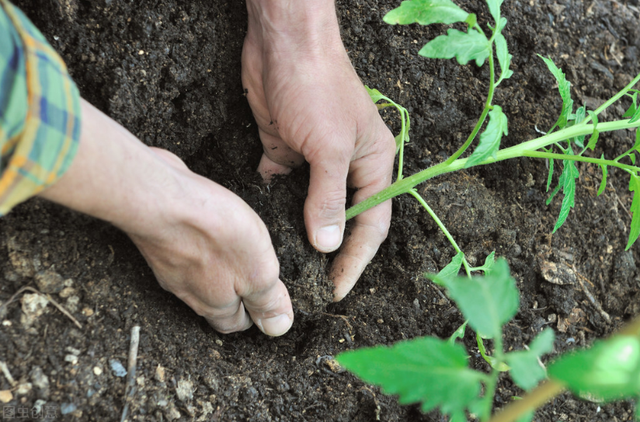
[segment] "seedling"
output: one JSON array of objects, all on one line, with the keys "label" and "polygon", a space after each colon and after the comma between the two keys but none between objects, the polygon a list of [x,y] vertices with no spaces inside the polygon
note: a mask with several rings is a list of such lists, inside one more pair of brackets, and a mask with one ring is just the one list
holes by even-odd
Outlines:
[{"label": "seedling", "polygon": [[[640,130],[633,146],[615,159],[587,156],[595,149],[600,133],[640,127],[640,113],[635,86],[640,80],[640,74],[623,89],[595,110],[588,110],[582,106],[575,109],[570,93],[571,84],[560,69],[549,58],[541,58],[556,79],[563,104],[557,121],[544,136],[507,148],[500,149],[502,137],[508,135],[508,119],[501,107],[492,103],[495,89],[514,73],[509,69],[512,57],[502,32],[507,22],[500,12],[502,0],[486,0],[494,25],[487,25],[488,37],[477,21],[476,15],[465,11],[449,0],[407,0],[383,17],[388,24],[466,24],[466,31],[451,28],[425,45],[418,54],[430,58],[449,59],[455,57],[462,66],[473,60],[479,66],[489,62],[489,87],[486,101],[477,123],[462,146],[445,161],[407,177],[403,175],[404,145],[409,139],[410,122],[408,111],[374,89],[368,89],[371,99],[381,108],[393,106],[400,112],[402,121],[401,132],[396,138],[398,158],[398,172],[396,180],[391,186],[346,210],[347,219],[398,195],[408,193],[415,197],[433,218],[457,252],[454,258],[440,273],[427,275],[431,280],[447,289],[448,294],[458,305],[467,320],[447,341],[431,337],[415,339],[388,347],[382,346],[343,353],[337,358],[340,363],[366,381],[380,385],[386,393],[399,394],[401,403],[421,402],[423,412],[437,408],[454,422],[466,421],[467,412],[485,422],[490,419],[494,394],[500,372],[509,372],[515,383],[525,390],[531,390],[547,375],[538,358],[552,350],[554,337],[552,330],[545,330],[534,339],[527,350],[505,353],[502,346],[503,339],[502,326],[514,316],[518,308],[518,293],[505,260],[489,256],[483,266],[474,268],[469,265],[462,251],[439,218],[415,189],[418,184],[442,174],[519,157],[545,158],[549,163],[547,191],[551,189],[556,161],[563,165],[556,187],[551,190],[547,204],[561,191],[564,195],[554,232],[562,226],[574,205],[576,180],[580,176],[576,161],[597,164],[603,173],[598,195],[605,190],[609,167],[616,167],[630,174],[629,190],[634,193],[640,190],[640,167],[635,166],[635,152],[640,150]],[[544,384],[538,397],[549,398],[566,387],[582,396],[586,394],[605,400],[638,396],[640,392],[640,321],[624,333],[585,351],[563,358],[548,369],[553,380]],[[474,329],[481,355],[489,363],[490,374],[468,368],[466,351],[455,340],[463,337],[467,322]],[[519,401],[517,408],[491,419],[497,421],[531,421],[535,407],[543,402]],[[598,116],[622,97],[631,98],[631,105],[621,120],[599,123]],[[640,233],[640,196],[634,194],[631,206],[632,220],[626,250],[632,246]],[[477,144],[472,153],[461,159],[477,138]],[[492,351],[488,352],[483,342],[492,339]],[[457,276],[463,266],[467,277]],[[475,272],[483,272],[484,276],[471,276]]]}]

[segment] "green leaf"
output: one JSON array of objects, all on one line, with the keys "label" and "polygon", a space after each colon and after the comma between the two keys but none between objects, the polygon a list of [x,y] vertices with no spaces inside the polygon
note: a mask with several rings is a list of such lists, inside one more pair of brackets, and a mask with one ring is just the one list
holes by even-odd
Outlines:
[{"label": "green leaf", "polygon": [[637,395],[640,387],[640,339],[632,336],[615,336],[608,340],[595,342],[592,348],[564,356],[548,368],[549,376],[567,385],[570,390],[579,395],[588,394],[603,400],[610,400]]},{"label": "green leaf", "polygon": [[376,89],[372,89],[365,85],[367,91],[374,104],[381,100],[387,101],[389,103],[377,104],[379,110],[380,109],[392,106],[395,107],[400,114],[402,122],[402,128],[400,133],[395,137],[396,145],[396,153],[397,153],[403,141],[408,144],[409,138],[410,120],[408,111],[403,107],[384,95]]},{"label": "green leaf", "polygon": [[494,357],[489,355],[486,351],[482,337],[477,333],[476,337],[478,348],[482,357],[486,362],[490,364],[491,367],[501,372],[506,372],[510,370],[510,367],[504,362],[500,361]]},{"label": "green leaf", "polygon": [[540,366],[538,360],[541,356],[550,352],[553,350],[554,334],[553,330],[548,328],[538,335],[531,344],[529,350],[508,353],[505,357],[507,362],[511,368],[510,374],[516,384],[523,389],[528,391],[537,385],[546,375],[544,368]]},{"label": "green leaf", "polygon": [[[563,160],[563,166],[564,164],[563,172],[560,178],[558,187],[561,186],[564,194],[560,212],[555,226],[552,232],[553,233],[563,225],[571,209],[575,204],[575,192],[576,186],[575,181],[579,176],[579,172],[575,166],[575,162],[570,160]],[[567,154],[571,154],[571,149],[567,150]],[[557,187],[554,192],[557,192]]]},{"label": "green leaf", "polygon": [[628,155],[632,163],[632,165],[635,165],[636,159],[635,153],[633,151]]},{"label": "green leaf", "polygon": [[595,129],[594,130],[594,131],[590,137],[587,147],[588,148],[593,151],[599,138],[599,131]]},{"label": "green leaf", "polygon": [[430,58],[449,59],[456,57],[459,64],[465,65],[471,60],[475,60],[477,65],[481,66],[488,57],[490,52],[490,45],[489,41],[484,34],[472,29],[467,33],[451,28],[447,31],[447,35],[440,35],[425,45],[419,52],[419,55]]},{"label": "green leaf", "polygon": [[640,188],[640,178],[635,174],[631,174],[629,188],[630,192],[634,192],[633,197],[632,203],[630,209],[632,215],[632,219],[630,227],[629,239],[625,250],[627,250],[634,244],[637,239],[640,232],[640,195],[638,195]]},{"label": "green leaf", "polygon": [[638,108],[629,121],[630,125],[632,123],[638,122],[636,121],[640,120],[640,108]]},{"label": "green leaf", "polygon": [[467,354],[462,346],[432,337],[425,337],[397,343],[393,347],[379,346],[341,353],[336,357],[339,364],[351,371],[366,382],[381,386],[385,394],[399,394],[401,404],[422,402],[422,411],[427,412],[439,406],[442,413],[448,414],[462,411],[475,400],[481,389],[480,381],[484,379],[484,374],[470,369],[467,362]]},{"label": "green leaf", "polygon": [[489,10],[493,18],[497,25],[500,21],[500,8],[503,2],[503,0],[487,0],[487,5],[488,3]]},{"label": "green leaf", "polygon": [[503,135],[508,135],[508,120],[502,111],[500,106],[495,105],[493,109],[489,113],[489,122],[485,130],[480,136],[478,145],[465,164],[465,169],[479,164],[490,157],[496,158],[500,145],[500,142]]},{"label": "green leaf", "polygon": [[640,152],[640,132],[636,127],[636,135],[635,133],[636,139],[634,145],[632,149]]},{"label": "green leaf", "polygon": [[448,339],[449,343],[454,344],[457,339],[461,339],[464,337],[468,321],[465,321]]},{"label": "green leaf", "polygon": [[556,79],[558,86],[559,92],[563,101],[563,104],[561,113],[557,123],[560,129],[564,128],[567,124],[568,119],[573,109],[573,101],[571,98],[570,90],[571,84],[565,77],[564,73],[559,69],[551,59],[540,56]]},{"label": "green leaf", "polygon": [[497,83],[498,85],[502,80],[510,78],[513,74],[513,71],[509,69],[511,61],[513,57],[508,51],[507,43],[505,37],[500,33],[498,33],[495,38],[496,53],[497,57],[501,70],[501,75]]},{"label": "green leaf", "polygon": [[495,263],[495,251],[492,251],[485,259],[485,260],[484,264],[480,267],[474,268],[474,271],[482,271],[486,274],[490,272],[493,267]]},{"label": "green leaf", "polygon": [[392,10],[385,15],[383,19],[387,24],[403,24],[401,25],[416,23],[423,25],[427,25],[435,23],[451,24],[458,22],[464,22],[467,18],[469,14],[449,0],[408,0],[402,2],[398,8]]},{"label": "green leaf", "polygon": [[627,95],[632,98],[632,102],[630,106],[623,115],[622,117],[625,118],[629,118],[635,115],[636,114],[638,109],[637,104],[637,98],[638,92],[634,92],[632,95],[628,94]]},{"label": "green leaf", "polygon": [[495,263],[491,272],[485,276],[468,278],[464,277],[458,277],[440,278],[435,275],[429,275],[428,277],[447,288],[449,295],[456,303],[473,329],[484,338],[492,338],[501,335],[501,327],[513,317],[518,310],[519,302],[519,296],[514,279],[510,276],[507,261],[501,258]]},{"label": "green leaf", "polygon": [[365,85],[365,89],[366,89],[373,102],[376,103],[381,100],[386,100],[392,102],[378,90],[373,88],[369,88],[369,87]]},{"label": "green leaf", "polygon": [[[575,124],[578,124],[584,120],[586,115],[585,107],[581,105],[576,111],[575,118],[574,120]],[[574,141],[579,148],[584,148],[584,143],[585,135],[581,135],[574,138]]]},{"label": "green leaf", "polygon": [[[549,170],[548,177],[547,181],[546,192],[548,192],[552,181],[552,179],[554,168],[554,159],[550,159],[549,162]],[[550,202],[547,202],[547,206],[548,204]]]},{"label": "green leaf", "polygon": [[438,278],[446,278],[454,276],[457,276],[461,268],[463,262],[464,256],[464,252],[459,252],[452,258],[451,262],[444,267],[437,275]]},{"label": "green leaf", "polygon": [[[600,165],[600,166],[602,170],[602,179],[599,188],[597,192],[597,196],[601,195],[604,191],[605,191],[606,187],[608,168],[606,165]],[[604,154],[602,154],[601,159],[604,159]]]}]

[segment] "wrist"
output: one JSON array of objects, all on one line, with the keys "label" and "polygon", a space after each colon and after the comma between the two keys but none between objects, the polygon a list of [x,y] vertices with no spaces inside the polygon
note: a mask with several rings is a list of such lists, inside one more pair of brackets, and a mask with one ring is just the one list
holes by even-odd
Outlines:
[{"label": "wrist", "polygon": [[247,7],[249,19],[247,38],[265,48],[274,50],[265,52],[289,52],[303,48],[305,52],[312,52],[317,49],[326,48],[327,44],[337,42],[341,44],[339,28],[335,7],[335,2],[331,0],[306,0],[302,1],[280,0],[247,0]]},{"label": "wrist", "polygon": [[81,139],[77,155],[67,172],[51,187],[39,194],[39,196],[75,210],[106,221],[130,234],[142,234],[156,230],[159,224],[168,220],[168,206],[174,206],[172,198],[180,189],[180,182],[172,168],[165,163],[129,132],[88,103],[82,100],[83,115]]}]

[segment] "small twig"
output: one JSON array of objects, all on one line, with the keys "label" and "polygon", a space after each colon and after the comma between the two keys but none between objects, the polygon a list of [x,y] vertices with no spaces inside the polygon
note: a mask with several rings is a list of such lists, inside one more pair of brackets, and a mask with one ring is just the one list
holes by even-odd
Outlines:
[{"label": "small twig", "polygon": [[11,374],[8,367],[5,362],[1,361],[0,362],[0,370],[3,374],[9,383],[12,387],[15,387],[17,383]]},{"label": "small twig", "polygon": [[[336,318],[340,318],[343,319],[350,331],[353,329],[353,328],[349,322],[348,319],[348,317],[343,315],[333,314],[322,312],[323,315]],[[352,316],[351,318],[356,318]]]},{"label": "small twig", "polygon": [[[561,393],[565,390],[564,384],[551,379],[544,382],[529,392],[520,400],[513,401],[499,411],[491,418],[489,422],[513,422],[528,412],[533,411],[540,407],[545,403]],[[614,335],[638,336],[640,333],[640,317],[637,317],[628,323]]]},{"label": "small twig", "polygon": [[575,274],[577,275],[577,279],[584,293],[604,319],[609,323],[611,323],[611,319],[607,312],[605,312],[598,301],[594,297],[588,289],[586,285],[583,281],[584,280],[592,284],[587,278],[582,275],[576,270],[575,265],[573,265],[573,269]]},{"label": "small twig", "polygon": [[29,286],[24,286],[17,291],[9,300],[0,306],[0,309],[7,306],[11,303],[15,301],[18,296],[22,293],[26,291],[30,291],[45,297],[63,314],[71,320],[78,328],[82,329],[82,325],[62,306],[56,301],[48,294],[44,294],[36,289]]},{"label": "small twig", "polygon": [[131,341],[129,351],[125,395],[125,405],[122,413],[121,422],[127,421],[127,415],[131,398],[136,390],[135,385],[135,377],[137,361],[140,333],[140,326],[135,325],[132,329],[131,334]]}]

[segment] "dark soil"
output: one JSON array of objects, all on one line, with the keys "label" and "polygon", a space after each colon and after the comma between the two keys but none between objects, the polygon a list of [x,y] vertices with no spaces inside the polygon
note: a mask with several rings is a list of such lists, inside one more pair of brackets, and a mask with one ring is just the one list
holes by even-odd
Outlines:
[{"label": "dark soil", "polygon": [[[421,414],[416,406],[406,406],[333,366],[332,356],[348,349],[392,342],[424,335],[448,336],[464,321],[460,313],[422,273],[442,269],[454,252],[424,210],[410,197],[396,198],[390,235],[352,292],[341,303],[331,304],[331,286],[325,273],[332,259],[315,252],[307,242],[302,219],[308,169],[304,168],[266,188],[254,173],[262,151],[240,80],[240,56],[246,25],[245,5],[236,1],[21,0],[17,2],[63,56],[84,97],[125,126],[147,144],[167,148],[186,160],[191,168],[241,195],[263,218],[269,228],[296,311],[296,322],[288,335],[272,340],[254,328],[239,334],[219,335],[176,298],[159,288],[149,268],[127,237],[109,225],[40,200],[30,200],[0,221],[0,304],[26,285],[48,293],[80,322],[80,329],[50,303],[34,321],[24,317],[29,290],[0,310],[0,356],[19,385],[7,406],[17,409],[53,404],[60,420],[119,421],[124,404],[125,379],[114,375],[110,360],[126,363],[132,325],[142,325],[137,384],[129,415],[137,421],[189,420],[314,421],[443,421],[439,413]],[[608,335],[640,310],[637,245],[625,253],[631,199],[625,175],[611,170],[605,194],[595,197],[601,174],[596,166],[581,165],[576,204],[563,228],[551,235],[561,202],[545,207],[546,163],[524,158],[428,181],[419,188],[473,262],[481,263],[492,250],[507,258],[521,292],[521,308],[515,319],[506,326],[506,347],[519,350],[547,325],[557,331],[556,353],[590,344],[594,339]],[[637,1],[530,0],[506,2],[503,14],[510,20],[505,34],[513,56],[514,76],[499,87],[495,103],[502,106],[510,121],[506,146],[531,138],[552,125],[561,105],[554,80],[536,54],[552,57],[573,83],[572,96],[593,109],[624,86],[638,71],[639,30]],[[487,90],[488,67],[460,66],[453,61],[427,60],[416,55],[424,43],[445,31],[445,27],[392,27],[381,19],[398,1],[343,0],[337,3],[345,44],[361,80],[408,107],[413,119],[412,140],[406,150],[406,175],[443,160],[463,142],[479,115]],[[632,419],[633,405],[628,402],[606,405],[579,401],[565,393],[538,411],[536,421],[624,421]],[[633,144],[632,132],[603,135],[597,152],[614,158]],[[498,385],[497,407],[522,392],[506,378]],[[489,14],[484,3],[474,0],[457,2],[487,23]],[[464,339],[472,355],[478,354],[474,338],[469,333]],[[600,312],[584,292],[586,287],[604,310]],[[614,106],[606,118],[621,117],[622,108]],[[389,111],[383,117],[396,129],[395,115]],[[6,378],[0,375],[0,390],[12,389]]]}]

